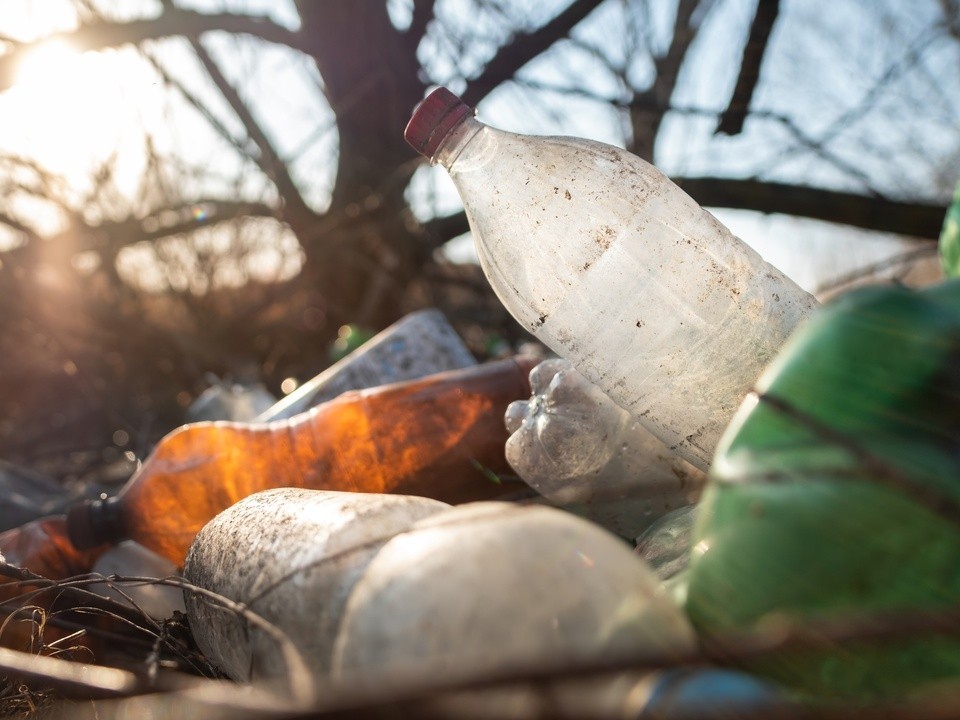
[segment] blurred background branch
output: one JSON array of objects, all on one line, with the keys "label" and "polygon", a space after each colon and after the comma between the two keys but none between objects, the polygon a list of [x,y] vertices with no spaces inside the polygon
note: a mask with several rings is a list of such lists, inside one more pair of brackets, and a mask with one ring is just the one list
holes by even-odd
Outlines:
[{"label": "blurred background branch", "polygon": [[[275,393],[286,378],[307,379],[327,365],[326,346],[347,322],[377,329],[426,304],[441,307],[481,359],[493,337],[519,343],[525,336],[499,304],[465,247],[466,218],[448,182],[406,147],[401,133],[413,107],[433,84],[446,84],[478,108],[485,122],[520,132],[581,135],[620,145],[655,163],[782,269],[812,289],[837,287],[874,269],[934,262],[931,248],[960,167],[960,115],[958,6],[954,0],[924,0],[911,4],[849,0],[795,5],[753,0],[553,0],[549,2],[486,0],[294,1],[59,0],[54,12],[24,0],[9,0],[0,28],[0,286],[0,456],[34,461],[75,448],[105,447],[106,461],[130,449],[139,454],[183,419],[184,408],[206,385],[207,372],[230,378],[253,365]],[[52,468],[61,479],[71,474],[68,462]]]}]

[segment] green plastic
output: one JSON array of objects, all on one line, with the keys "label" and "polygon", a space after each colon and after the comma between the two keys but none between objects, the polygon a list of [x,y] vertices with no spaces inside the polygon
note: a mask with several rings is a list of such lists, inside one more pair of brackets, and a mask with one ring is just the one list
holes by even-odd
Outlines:
[{"label": "green plastic", "polygon": [[[686,609],[700,633],[753,629],[775,615],[796,619],[886,611],[912,611],[960,605],[960,525],[929,507],[923,491],[931,489],[960,503],[960,279],[920,292],[895,287],[858,290],[825,307],[795,333],[759,381],[756,394],[745,401],[720,442],[694,534],[694,547],[687,575]],[[867,698],[910,694],[926,682],[960,676],[960,641],[935,637],[895,644],[835,648],[821,653],[783,654],[750,669],[819,696]]]},{"label": "green plastic", "polygon": [[946,214],[939,242],[939,251],[942,267],[947,277],[960,277],[960,183],[958,183],[952,202]]}]

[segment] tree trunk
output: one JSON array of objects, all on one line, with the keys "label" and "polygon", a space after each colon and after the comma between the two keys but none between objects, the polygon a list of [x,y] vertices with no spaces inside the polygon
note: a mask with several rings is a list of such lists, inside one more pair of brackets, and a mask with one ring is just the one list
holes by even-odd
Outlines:
[{"label": "tree trunk", "polygon": [[[424,86],[418,77],[416,42],[392,25],[384,3],[329,0],[319,3],[301,0],[296,3],[302,19],[304,43],[323,79],[326,95],[335,113],[339,136],[339,160],[329,217],[346,218],[333,227],[296,228],[306,254],[305,275],[321,284],[324,294],[341,302],[351,321],[381,326],[393,320],[401,312],[400,301],[405,289],[429,256],[405,220],[404,191],[418,160],[403,139],[403,130],[410,113],[423,94]],[[334,255],[341,257],[334,268],[327,259]]]}]

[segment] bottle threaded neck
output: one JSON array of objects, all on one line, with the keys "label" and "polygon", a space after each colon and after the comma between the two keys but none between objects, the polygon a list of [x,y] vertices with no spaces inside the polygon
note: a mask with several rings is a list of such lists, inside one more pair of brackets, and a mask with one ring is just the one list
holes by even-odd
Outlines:
[{"label": "bottle threaded neck", "polygon": [[414,110],[404,132],[405,139],[418,152],[432,161],[445,140],[456,127],[467,117],[472,115],[472,109],[446,88],[440,87],[428,95]]},{"label": "bottle threaded neck", "polygon": [[70,541],[78,550],[90,549],[106,543],[116,542],[126,537],[126,532],[121,513],[121,505],[118,497],[110,497],[97,500],[90,500],[72,507],[67,514],[67,530]]}]

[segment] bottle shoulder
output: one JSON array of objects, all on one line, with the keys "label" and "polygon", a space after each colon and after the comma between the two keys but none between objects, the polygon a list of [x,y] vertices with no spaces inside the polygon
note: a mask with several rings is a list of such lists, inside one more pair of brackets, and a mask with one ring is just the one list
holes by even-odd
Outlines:
[{"label": "bottle shoulder", "polygon": [[[514,174],[519,166],[534,172],[537,176],[560,175],[576,181],[579,170],[599,167],[610,174],[610,180],[615,182],[616,169],[629,174],[650,175],[665,177],[657,168],[626,149],[598,141],[570,136],[543,136],[517,134],[481,125],[471,129],[456,152],[456,157],[445,164],[454,179],[476,173]],[[517,181],[527,181],[526,177],[514,176]],[[599,179],[595,177],[590,180],[594,183]]]}]

